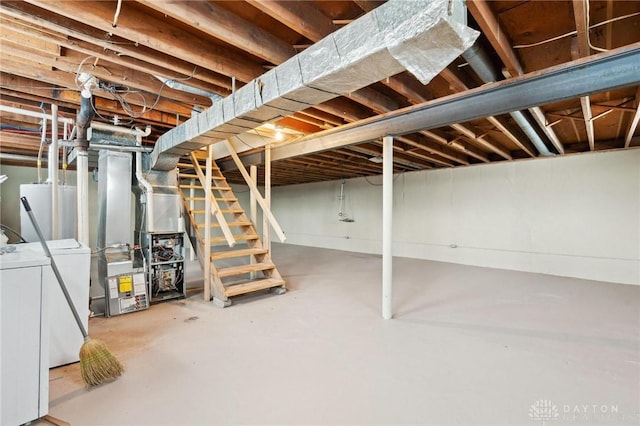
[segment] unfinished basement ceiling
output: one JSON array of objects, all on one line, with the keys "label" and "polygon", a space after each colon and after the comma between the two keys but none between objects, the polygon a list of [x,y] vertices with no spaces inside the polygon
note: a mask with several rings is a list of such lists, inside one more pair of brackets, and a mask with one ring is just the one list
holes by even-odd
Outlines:
[{"label": "unfinished basement ceiling", "polygon": [[[384,3],[380,1],[165,1],[27,1],[3,1],[0,5],[0,104],[41,112],[41,104],[49,112],[51,103],[58,104],[64,117],[75,117],[80,97],[75,76],[87,71],[101,80],[100,88],[94,92],[98,121],[143,127],[150,123],[153,132],[143,142],[151,147],[159,136],[191,117],[193,110],[203,110],[212,104],[209,95],[223,97],[302,51],[334,31]],[[637,85],[522,111],[522,116],[533,126],[543,145],[542,151],[510,114],[498,115],[396,137],[394,167],[396,172],[454,167],[538,157],[545,147],[550,154],[565,155],[581,152],[640,148],[640,131],[637,127],[640,89]],[[468,1],[468,25],[480,31],[479,45],[499,79],[509,79],[624,46],[640,49],[640,1],[589,1]],[[247,146],[258,146],[257,139],[273,140],[277,131],[282,131],[288,141],[482,86],[486,80],[462,56],[424,86],[407,71],[354,92],[282,118],[243,138]],[[371,160],[381,155],[383,142],[377,140],[272,162],[272,185],[282,185],[381,174],[382,165]],[[28,159],[36,157],[40,144],[40,120],[2,111],[0,139],[3,164],[36,164]],[[239,172],[226,173],[230,182],[242,182]],[[195,94],[179,90],[183,84],[200,90]]]}]

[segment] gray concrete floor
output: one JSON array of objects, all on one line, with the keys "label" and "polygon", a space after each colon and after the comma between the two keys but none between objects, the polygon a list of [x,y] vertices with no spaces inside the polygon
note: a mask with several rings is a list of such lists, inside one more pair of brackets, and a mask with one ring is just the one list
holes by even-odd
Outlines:
[{"label": "gray concrete floor", "polygon": [[191,290],[188,299],[155,305],[146,311],[108,319],[91,318],[89,335],[103,340],[126,365],[126,373],[116,381],[88,390],[82,386],[78,364],[50,370],[50,414],[76,425],[211,425],[215,424],[330,425],[416,424],[552,425],[640,424],[640,287],[400,258],[394,260],[394,320],[381,320],[381,258],[377,256],[297,246],[273,244],[274,258],[291,291],[281,296],[261,294],[235,299],[232,307],[221,310],[203,301],[201,291]]}]

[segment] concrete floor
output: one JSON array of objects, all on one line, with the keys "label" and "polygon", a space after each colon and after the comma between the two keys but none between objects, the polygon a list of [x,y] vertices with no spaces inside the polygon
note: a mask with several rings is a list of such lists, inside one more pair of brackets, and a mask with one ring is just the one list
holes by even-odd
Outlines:
[{"label": "concrete floor", "polygon": [[257,295],[235,299],[232,307],[221,310],[203,301],[201,291],[192,291],[186,300],[166,302],[143,312],[108,319],[91,318],[90,336],[102,339],[126,365],[126,373],[116,381],[88,391],[82,386],[78,364],[50,370],[50,414],[76,425],[211,425],[215,424],[328,425],[419,424],[552,425],[640,424],[640,287],[400,258],[394,260],[394,320],[383,321],[380,314],[381,258],[377,256],[297,246],[274,244],[273,256],[291,291],[284,295]]}]

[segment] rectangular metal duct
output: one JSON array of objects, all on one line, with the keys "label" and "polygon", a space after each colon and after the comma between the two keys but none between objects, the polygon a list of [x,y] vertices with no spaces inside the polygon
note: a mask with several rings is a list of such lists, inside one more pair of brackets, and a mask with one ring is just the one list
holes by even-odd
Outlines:
[{"label": "rectangular metal duct", "polygon": [[351,92],[406,70],[415,75],[423,84],[427,83],[452,61],[473,44],[479,33],[456,21],[451,15],[448,1],[436,0],[391,0],[376,9],[326,37],[304,51],[250,82],[228,97],[216,102],[210,108],[160,137],[151,156],[151,167],[157,170],[169,170],[175,167],[179,157],[191,151],[255,128],[262,124]]}]

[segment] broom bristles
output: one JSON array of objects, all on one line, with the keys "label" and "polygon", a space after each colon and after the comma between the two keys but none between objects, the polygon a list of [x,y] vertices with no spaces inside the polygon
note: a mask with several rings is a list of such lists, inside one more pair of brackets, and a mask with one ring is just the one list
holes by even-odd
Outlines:
[{"label": "broom bristles", "polygon": [[88,338],[81,347],[79,357],[80,357],[81,373],[83,380],[87,386],[95,386],[115,379],[123,373],[124,368],[120,361],[111,353],[103,342],[99,340]]}]

